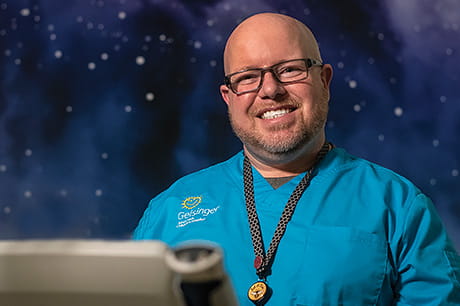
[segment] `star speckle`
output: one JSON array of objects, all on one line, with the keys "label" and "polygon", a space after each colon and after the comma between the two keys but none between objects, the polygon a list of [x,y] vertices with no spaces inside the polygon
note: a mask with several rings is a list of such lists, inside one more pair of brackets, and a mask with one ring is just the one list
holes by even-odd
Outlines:
[{"label": "star speckle", "polygon": [[195,41],[193,44],[194,48],[196,49],[200,49],[202,47],[202,43],[199,41]]},{"label": "star speckle", "polygon": [[404,111],[403,110],[401,107],[396,107],[395,106],[394,111],[395,116],[400,117],[402,116]]},{"label": "star speckle", "polygon": [[118,17],[121,21],[122,20],[126,19],[127,15],[126,12],[122,11],[118,13]]},{"label": "star speckle", "polygon": [[29,16],[31,12],[30,9],[26,8],[24,8],[20,10],[20,15],[25,17]]},{"label": "star speckle", "polygon": [[140,66],[144,65],[146,60],[145,59],[143,56],[137,56],[136,59],[136,64]]},{"label": "star speckle", "polygon": [[146,100],[150,102],[154,100],[155,96],[152,92],[147,92],[145,96]]},{"label": "star speckle", "polygon": [[5,215],[9,215],[11,212],[11,208],[10,206],[7,206],[3,207],[3,212]]}]

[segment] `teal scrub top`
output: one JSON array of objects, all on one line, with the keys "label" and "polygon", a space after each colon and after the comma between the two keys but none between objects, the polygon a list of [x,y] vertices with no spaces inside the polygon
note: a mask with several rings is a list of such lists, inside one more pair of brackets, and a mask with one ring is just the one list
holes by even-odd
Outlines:
[{"label": "teal scrub top", "polygon": [[[387,169],[349,154],[344,149],[334,148],[320,163],[310,185],[301,197],[294,214],[279,245],[267,282],[274,292],[266,306],[310,305],[460,305],[460,260],[429,198],[406,179]],[[191,240],[207,240],[219,244],[224,252],[224,262],[241,306],[253,305],[247,297],[247,290],[258,279],[253,266],[254,256],[243,190],[243,153],[239,152],[229,160],[181,178],[151,201],[133,235],[133,239],[143,240],[150,239],[161,240],[172,246]],[[256,208],[260,222],[265,248],[269,245],[287,200],[304,174],[299,175],[275,190],[253,167]]]}]

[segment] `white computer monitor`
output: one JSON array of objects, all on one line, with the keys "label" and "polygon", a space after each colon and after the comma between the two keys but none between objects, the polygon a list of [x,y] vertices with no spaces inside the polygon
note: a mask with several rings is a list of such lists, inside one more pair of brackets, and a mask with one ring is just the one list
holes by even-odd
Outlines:
[{"label": "white computer monitor", "polygon": [[164,243],[157,241],[112,241],[90,240],[26,240],[24,241],[0,241],[0,297],[1,305],[10,306],[128,306],[146,306],[150,305],[173,306],[184,306],[180,293],[175,290],[173,273],[165,262],[165,255],[169,248]]}]

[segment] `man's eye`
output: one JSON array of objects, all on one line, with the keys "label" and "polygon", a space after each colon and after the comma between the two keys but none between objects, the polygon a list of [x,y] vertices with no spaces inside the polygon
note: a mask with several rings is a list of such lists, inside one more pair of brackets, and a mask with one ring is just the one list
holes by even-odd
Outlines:
[{"label": "man's eye", "polygon": [[299,66],[286,66],[288,67],[283,67],[283,68],[279,70],[278,74],[284,76],[284,75],[288,76],[291,75],[296,75],[301,73],[305,71],[306,70]]},{"label": "man's eye", "polygon": [[239,75],[235,76],[234,81],[234,83],[237,83],[241,85],[251,84],[258,81],[260,76],[260,74],[258,73],[246,73]]}]

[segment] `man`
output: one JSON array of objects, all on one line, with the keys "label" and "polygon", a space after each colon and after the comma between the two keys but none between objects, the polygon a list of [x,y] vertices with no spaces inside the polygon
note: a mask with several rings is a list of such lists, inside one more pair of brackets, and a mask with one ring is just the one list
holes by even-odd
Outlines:
[{"label": "man", "polygon": [[134,239],[160,239],[172,245],[191,239],[206,239],[220,244],[224,251],[226,268],[230,275],[241,305],[265,304],[274,306],[289,305],[460,305],[459,259],[430,200],[407,180],[382,167],[350,155],[326,141],[324,128],[327,116],[332,67],[328,64],[323,64],[315,37],[306,26],[293,18],[277,14],[266,13],[254,15],[242,22],[229,37],[224,53],[225,83],[220,88],[235,133],[243,143],[243,151],[226,161],[183,178],[152,200],[134,234]]}]

